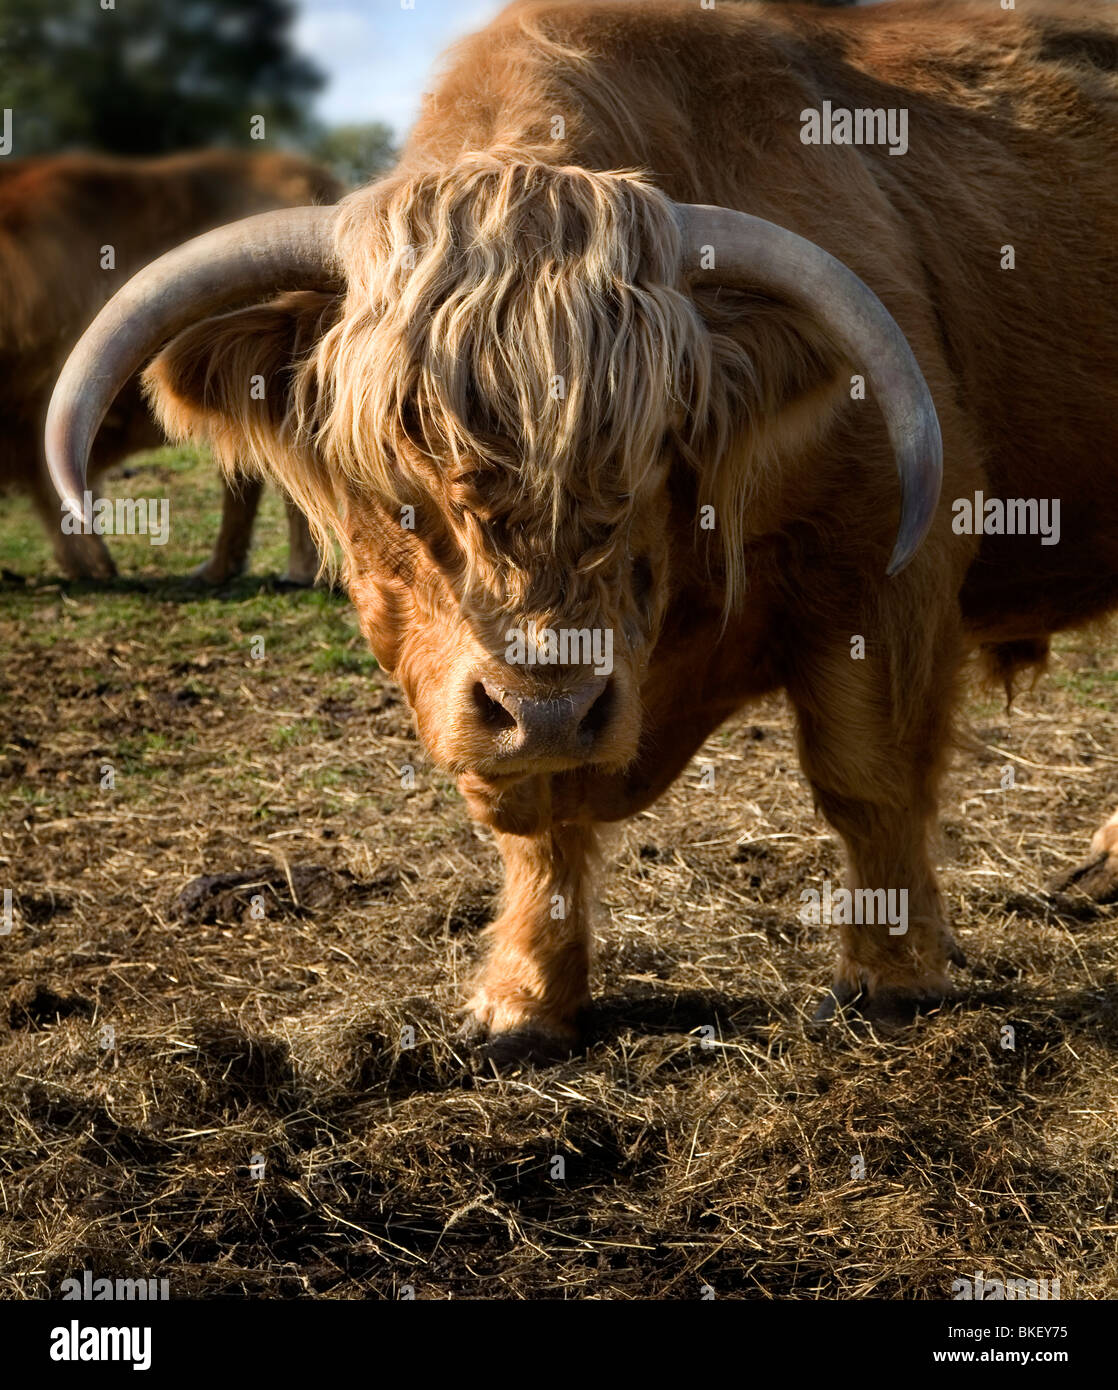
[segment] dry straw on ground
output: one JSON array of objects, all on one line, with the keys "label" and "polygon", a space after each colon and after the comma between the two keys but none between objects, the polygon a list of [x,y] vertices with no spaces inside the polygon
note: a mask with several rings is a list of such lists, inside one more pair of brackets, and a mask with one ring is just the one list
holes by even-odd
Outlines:
[{"label": "dry straw on ground", "polygon": [[[773,698],[730,725],[703,750],[717,772],[709,791],[692,769],[657,806],[613,834],[603,883],[588,1051],[560,1067],[494,1076],[457,1041],[457,1005],[499,882],[491,838],[471,825],[453,788],[420,758],[402,702],[378,673],[340,676],[313,670],[314,649],[254,664],[244,650],[236,603],[208,607],[214,634],[176,646],[176,603],[155,610],[162,637],[115,633],[93,623],[97,597],[44,589],[5,604],[2,874],[17,887],[14,931],[0,940],[0,1293],[52,1297],[73,1272],[169,1277],[172,1296],[397,1297],[410,1284],[419,1298],[696,1298],[707,1284],[720,1296],[944,1298],[960,1275],[1060,1276],[1065,1297],[1111,1298],[1117,1290],[1118,911],[1044,893],[1049,877],[1082,859],[1092,830],[1118,802],[1113,645],[1065,642],[1051,677],[1009,714],[977,689],[942,807],[944,885],[971,968],[959,975],[963,999],[889,1042],[840,1025],[817,1031],[806,1024],[829,973],[830,933],[798,921],[799,891],[841,872],[837,842],[812,812],[783,703]],[[103,762],[116,764],[116,789],[100,789]],[[402,765],[417,767],[415,790],[401,789]],[[999,1045],[1004,1024],[1015,1029],[1015,1050]],[[182,891],[202,875],[231,877]]]}]

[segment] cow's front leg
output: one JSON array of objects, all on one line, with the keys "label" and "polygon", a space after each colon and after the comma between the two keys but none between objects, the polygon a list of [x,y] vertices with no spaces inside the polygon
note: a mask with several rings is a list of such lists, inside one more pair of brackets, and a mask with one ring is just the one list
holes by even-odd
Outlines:
[{"label": "cow's front leg", "polygon": [[319,555],[306,518],[302,511],[287,497],[285,501],[288,523],[288,561],[284,579],[285,583],[300,587],[311,587],[315,582],[319,566]]},{"label": "cow's front leg", "polygon": [[935,661],[921,660],[918,650],[892,657],[870,645],[863,660],[853,660],[848,649],[839,649],[812,662],[811,677],[790,690],[798,713],[801,761],[820,809],[844,841],[847,855],[846,894],[830,893],[831,919],[838,927],[840,946],[835,982],[817,1017],[829,1017],[837,1006],[855,1003],[859,1012],[882,1023],[908,1022],[916,1010],[948,994],[948,965],[965,961],[947,926],[927,844],[935,814],[937,787],[947,748],[955,663],[948,633],[943,645]]},{"label": "cow's front leg", "polygon": [[[62,513],[59,500],[43,464],[32,478],[32,496],[36,509],[49,536],[57,564],[65,577],[78,580],[86,579],[109,580],[116,576],[117,570],[104,540],[100,535],[87,531],[66,532],[62,531]],[[94,501],[99,500],[99,495],[91,483]]]},{"label": "cow's front leg", "polygon": [[490,1055],[500,1059],[522,1058],[549,1059],[569,1052],[577,1037],[576,1016],[587,1000],[590,951],[590,881],[594,847],[593,827],[566,823],[532,835],[496,834],[506,873],[500,916],[485,930],[489,948],[468,1007],[487,1040]]}]

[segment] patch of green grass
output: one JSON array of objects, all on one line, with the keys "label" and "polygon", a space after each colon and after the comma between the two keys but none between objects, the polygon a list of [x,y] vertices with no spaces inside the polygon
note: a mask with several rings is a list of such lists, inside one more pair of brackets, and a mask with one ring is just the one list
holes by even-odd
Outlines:
[{"label": "patch of green grass", "polygon": [[1054,667],[1050,673],[1050,677],[1056,687],[1087,707],[1113,712],[1118,705],[1118,671],[1088,668],[1070,669]]},{"label": "patch of green grass", "polygon": [[967,711],[970,718],[976,720],[996,720],[1006,714],[1004,699],[974,698],[968,702]]},{"label": "patch of green grass", "polygon": [[[135,456],[102,479],[105,496],[166,496],[171,503],[169,544],[152,546],[144,535],[106,538],[120,574],[112,582],[66,582],[59,577],[47,536],[27,497],[0,496],[0,567],[8,576],[0,581],[0,617],[14,619],[18,630],[35,629],[35,643],[46,659],[76,643],[94,649],[127,644],[129,665],[145,663],[180,674],[184,688],[206,697],[214,690],[204,671],[215,664],[242,663],[248,679],[306,671],[317,676],[368,676],[377,666],[365,647],[345,595],[333,591],[279,589],[274,577],[286,567],[288,520],[281,496],[267,488],[256,519],[249,573],[214,591],[197,585],[189,574],[209,553],[219,527],[223,486],[217,469],[204,451],[167,447]],[[120,669],[109,656],[100,667],[83,662],[80,674],[105,692],[120,691]]]},{"label": "patch of green grass", "polygon": [[173,772],[186,754],[197,751],[198,737],[194,729],[184,729],[181,733],[171,736],[161,732],[147,731],[124,737],[116,741],[110,752],[99,759],[100,764],[110,764],[115,770],[118,779],[124,777],[161,777]]},{"label": "patch of green grass", "polygon": [[322,727],[320,721],[314,718],[308,718],[295,723],[279,725],[270,731],[268,737],[269,746],[276,750],[299,746],[316,741],[322,736]]},{"label": "patch of green grass", "polygon": [[356,786],[364,790],[379,773],[376,764],[330,763],[309,768],[306,773],[306,784],[311,787],[325,790],[341,787],[348,784]]},{"label": "patch of green grass", "polygon": [[[367,675],[378,669],[378,664],[374,656],[363,644],[363,639],[357,637],[356,642],[329,646],[322,644],[311,660],[311,669],[317,674],[337,674],[346,673],[358,675]],[[355,644],[361,642],[361,647]]]}]

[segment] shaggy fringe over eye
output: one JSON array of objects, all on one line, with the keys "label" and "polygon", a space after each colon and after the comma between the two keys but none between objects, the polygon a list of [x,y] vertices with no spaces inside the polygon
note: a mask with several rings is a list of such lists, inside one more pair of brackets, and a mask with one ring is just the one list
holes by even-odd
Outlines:
[{"label": "shaggy fringe over eye", "polygon": [[[206,437],[231,477],[242,467],[276,480],[304,511],[329,571],[336,537],[349,563],[345,498],[370,492],[391,510],[431,498],[460,541],[466,586],[485,581],[491,596],[513,609],[531,590],[545,561],[570,610],[604,594],[613,561],[625,553],[633,501],[664,453],[680,458],[697,473],[699,502],[713,504],[727,616],[746,589],[744,544],[751,504],[773,472],[764,422],[780,405],[766,399],[754,361],[789,357],[788,343],[763,331],[746,347],[730,330],[742,307],[704,291],[702,312],[680,283],[680,233],[671,201],[635,171],[601,172],[528,160],[521,149],[467,153],[453,167],[394,174],[342,201],[335,245],[347,286],[345,300],[304,292],[252,310],[209,321],[181,334],[145,374],[150,397],[171,437]],[[288,381],[281,419],[248,397],[248,383],[259,372]],[[204,375],[180,400],[174,380]],[[276,335],[275,315],[292,327]]]},{"label": "shaggy fringe over eye", "polygon": [[691,298],[679,286],[680,237],[671,202],[634,171],[600,172],[526,161],[522,150],[466,154],[453,167],[393,176],[343,202],[337,244],[348,287],[343,314],[322,340],[315,358],[316,390],[320,446],[332,469],[359,488],[372,488],[391,505],[407,503],[435,476],[446,498],[456,480],[483,469],[485,497],[521,498],[518,513],[553,543],[568,516],[623,528],[626,510],[669,439],[694,462],[698,426],[716,407],[710,338]]}]

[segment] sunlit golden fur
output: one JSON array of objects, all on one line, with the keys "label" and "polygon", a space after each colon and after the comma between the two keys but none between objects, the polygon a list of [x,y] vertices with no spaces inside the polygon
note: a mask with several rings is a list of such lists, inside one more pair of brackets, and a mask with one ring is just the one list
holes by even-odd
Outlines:
[{"label": "sunlit golden fur", "polygon": [[[698,468],[703,497],[720,515],[728,607],[744,592],[743,535],[749,484],[743,470],[728,465],[715,473],[697,466],[750,431],[749,399],[739,382],[753,384],[748,357],[732,339],[713,333],[679,283],[680,238],[671,203],[638,174],[528,163],[512,149],[467,154],[454,168],[389,178],[345,200],[336,246],[348,289],[344,306],[294,380],[281,428],[296,449],[312,445],[331,467],[286,480],[311,519],[325,555],[334,536],[346,544],[343,501],[348,486],[372,491],[397,509],[439,492],[470,573],[503,608],[544,613],[560,604],[568,621],[602,610],[601,575],[628,539],[625,521],[652,468],[668,447]],[[260,469],[275,472],[275,421],[255,408],[246,384],[261,364],[252,338],[239,334],[224,352],[212,352],[203,393],[218,379],[243,380],[247,388],[232,418],[215,410],[211,436],[229,468],[245,438]],[[559,541],[578,561],[577,574],[600,591],[585,604],[569,592],[557,598],[555,572],[540,573],[540,558],[555,553]],[[176,435],[186,425],[166,394],[155,396],[166,429]],[[370,360],[384,365],[374,374],[361,369]]]},{"label": "sunlit golden fur", "polygon": [[[681,774],[708,734],[752,696],[783,688],[795,709],[801,761],[818,805],[847,848],[847,884],[908,891],[909,932],[894,938],[869,925],[843,926],[836,988],[845,998],[861,989],[881,1011],[945,992],[953,946],[928,849],[963,655],[978,645],[1004,673],[1044,653],[1047,635],[1118,607],[1118,496],[1111,463],[1118,441],[1118,16],[1105,5],[903,3],[849,12],[668,0],[563,4],[516,5],[456,50],[430,95],[396,173],[347,199],[337,241],[345,295],[301,294],[200,324],[177,337],[148,372],[149,391],[169,432],[214,440],[227,461],[245,451],[341,543],[350,593],[372,648],[402,684],[432,757],[456,774],[473,814],[498,831],[509,887],[472,1010],[490,1030],[569,1036],[586,989],[587,876],[595,824],[634,815]],[[850,391],[853,373],[813,311],[758,291],[686,290],[678,278],[678,234],[667,199],[740,208],[789,227],[839,257],[878,293],[905,332],[936,401],[945,443],[944,499],[927,541],[903,575],[884,577],[899,512],[893,453],[875,403]],[[501,647],[511,620],[606,623],[619,639],[611,701],[591,758],[505,757],[484,691],[574,701],[578,672],[508,666]],[[1063,497],[1062,545],[952,532],[951,501],[982,488],[989,496]],[[804,146],[799,113],[828,101],[909,111],[910,150]],[[267,399],[252,401],[248,382],[263,372]],[[1016,245],[1016,270],[999,265],[1004,243]],[[555,919],[554,897],[578,903]]]},{"label": "sunlit golden fur", "polygon": [[[712,383],[711,343],[693,303],[676,285],[680,240],[668,199],[634,175],[528,163],[512,150],[468,154],[454,167],[415,176],[398,175],[346,204],[338,242],[348,287],[345,313],[324,338],[316,358],[318,397],[330,401],[319,440],[346,480],[402,504],[430,495],[433,479],[448,503],[446,514],[463,554],[501,605],[514,611],[555,606],[557,574],[540,574],[540,559],[561,548],[579,561],[577,575],[594,584],[626,537],[631,498],[642,488],[672,426],[686,430],[705,415]],[[579,599],[567,593],[561,601],[567,618],[580,617]],[[383,364],[375,374],[361,370],[369,360]]]}]

